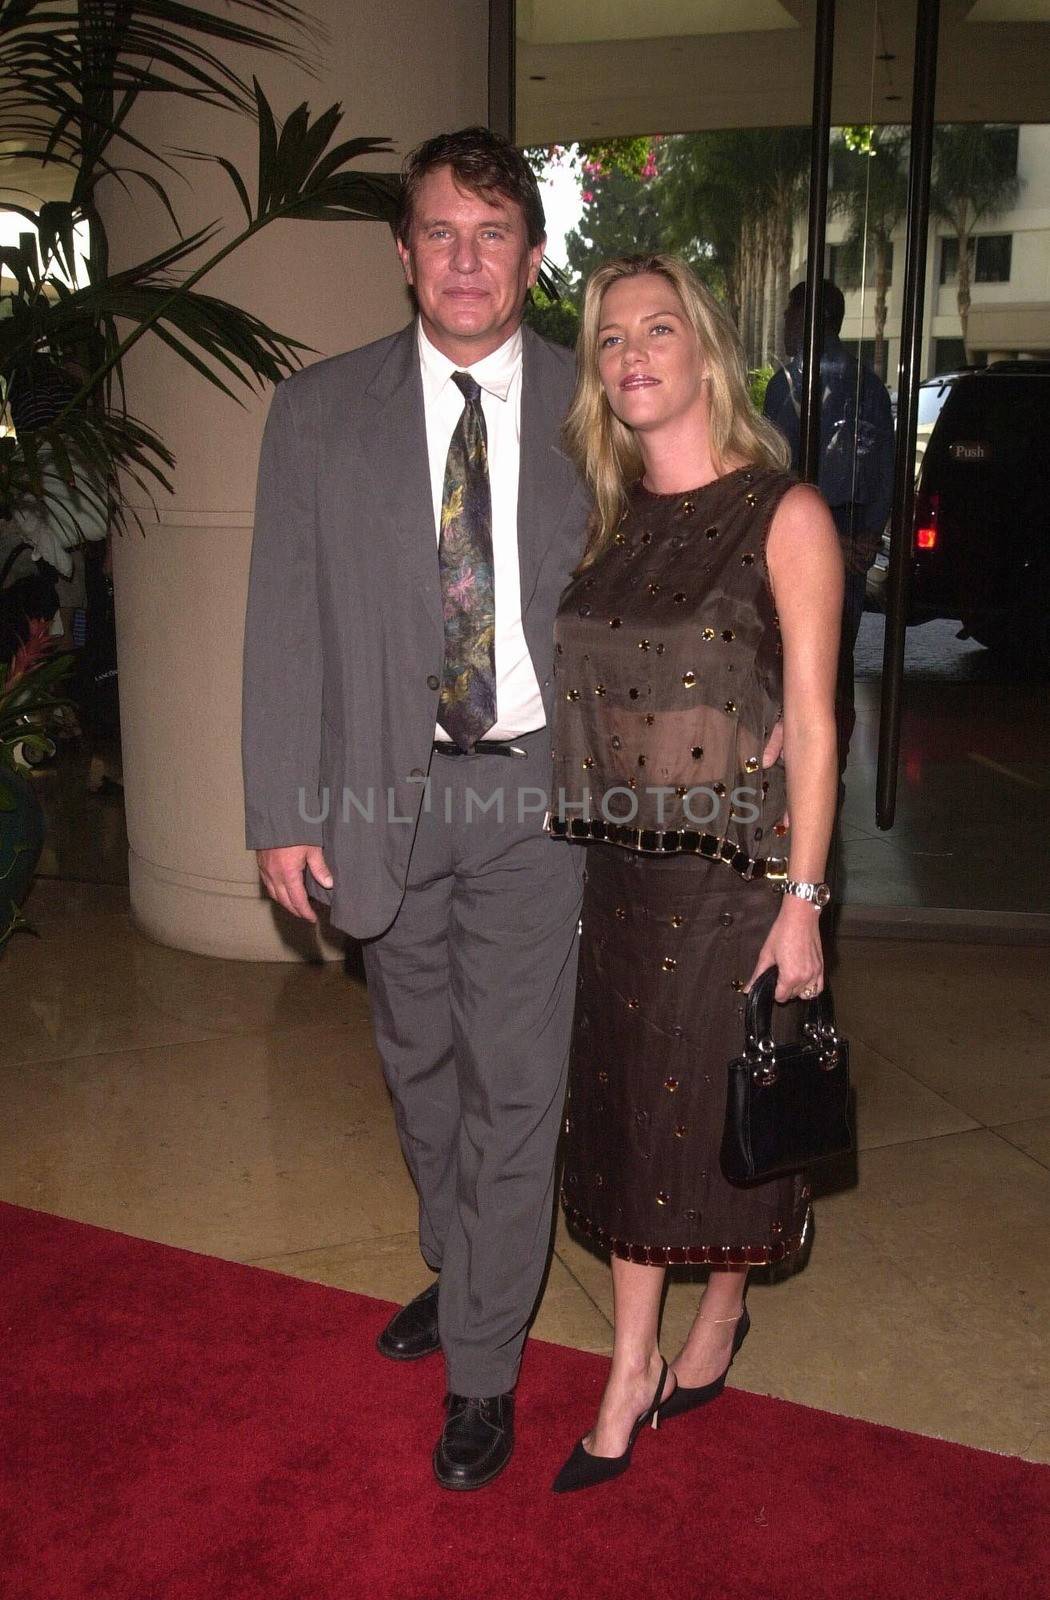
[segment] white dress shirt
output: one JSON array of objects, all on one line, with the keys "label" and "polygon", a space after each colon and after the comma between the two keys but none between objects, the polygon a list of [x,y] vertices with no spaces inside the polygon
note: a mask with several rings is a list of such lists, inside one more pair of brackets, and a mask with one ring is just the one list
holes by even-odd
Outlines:
[{"label": "white dress shirt", "polygon": [[[520,328],[498,349],[469,367],[459,367],[436,349],[417,322],[427,440],[436,537],[440,539],[440,517],[444,477],[450,440],[465,407],[462,393],[450,379],[454,371],[468,372],[482,389],[481,405],[485,420],[491,497],[494,571],[497,720],[485,739],[512,739],[546,724],[538,680],[524,636],[521,612],[518,522],[522,364],[522,337]],[[449,735],[438,726],[434,738],[447,741]]]}]

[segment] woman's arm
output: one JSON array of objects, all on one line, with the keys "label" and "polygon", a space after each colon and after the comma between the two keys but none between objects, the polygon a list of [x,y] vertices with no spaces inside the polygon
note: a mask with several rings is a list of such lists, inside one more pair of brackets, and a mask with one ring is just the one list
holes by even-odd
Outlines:
[{"label": "woman's arm", "polygon": [[[785,495],[774,516],[767,542],[767,562],[781,628],[784,663],[784,753],[791,832],[789,878],[819,883],[824,877],[837,799],[838,761],[834,703],[843,598],[843,565],[837,533],[828,508],[818,492],[808,485],[797,485]],[[805,988],[817,993],[823,984],[823,962],[816,906],[786,895],[749,981],[774,962],[780,970],[775,999],[781,1001],[797,996]]]}]

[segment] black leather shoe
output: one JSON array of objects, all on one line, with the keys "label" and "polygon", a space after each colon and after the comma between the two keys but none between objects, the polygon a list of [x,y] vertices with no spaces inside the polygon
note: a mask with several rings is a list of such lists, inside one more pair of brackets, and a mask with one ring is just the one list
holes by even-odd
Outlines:
[{"label": "black leather shoe", "polygon": [[513,1395],[505,1394],[490,1398],[476,1398],[448,1394],[447,1399],[447,1420],[433,1457],[435,1477],[443,1487],[456,1490],[476,1489],[494,1479],[505,1467],[513,1452]]},{"label": "black leather shoe", "polygon": [[438,1325],[438,1282],[436,1281],[395,1314],[377,1338],[377,1349],[391,1359],[405,1361],[417,1359],[437,1352],[440,1348]]}]

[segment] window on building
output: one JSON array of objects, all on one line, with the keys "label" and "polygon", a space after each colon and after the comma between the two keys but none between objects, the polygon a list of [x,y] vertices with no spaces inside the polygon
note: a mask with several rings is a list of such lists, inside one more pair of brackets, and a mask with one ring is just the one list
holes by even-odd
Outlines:
[{"label": "window on building", "polygon": [[827,279],[842,289],[854,288],[854,276],[849,259],[848,247],[843,243],[827,245],[826,274]]},{"label": "window on building", "polygon": [[954,371],[967,365],[966,349],[962,338],[936,338],[933,342],[933,375]]},{"label": "window on building", "polygon": [[[859,249],[854,245],[843,242],[828,245],[826,257],[826,277],[845,291],[860,289],[860,278],[858,267]],[[869,250],[865,272],[865,285],[868,290],[874,290],[876,265],[874,250]],[[892,241],[887,247],[887,285],[892,285],[894,249]]]},{"label": "window on building", "polygon": [[[971,240],[971,280],[978,283],[1002,283],[1010,281],[1012,260],[1012,234],[987,234]],[[955,280],[958,275],[958,239],[954,236],[941,238],[941,251],[939,280],[942,285]]]},{"label": "window on building", "polygon": [[951,281],[957,276],[959,255],[958,248],[958,241],[955,236],[941,237],[940,244],[940,256],[939,283],[943,285]]},{"label": "window on building", "polygon": [[1017,175],[1019,143],[1019,126],[987,127],[986,132],[987,141],[995,160],[996,167],[1001,176],[1011,178]]},{"label": "window on building", "polygon": [[976,246],[974,280],[979,283],[1004,283],[1010,281],[1012,257],[1012,234],[980,235],[975,242]]}]

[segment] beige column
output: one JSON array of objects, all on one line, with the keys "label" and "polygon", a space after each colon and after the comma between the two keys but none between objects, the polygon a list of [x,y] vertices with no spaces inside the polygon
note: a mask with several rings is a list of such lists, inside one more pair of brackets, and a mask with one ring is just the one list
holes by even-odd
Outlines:
[{"label": "beige column", "polygon": [[[153,426],[178,457],[172,489],[146,517],[145,537],[132,531],[114,543],[122,733],[132,914],[138,927],[161,943],[213,955],[244,959],[336,958],[343,936],[319,934],[273,907],[260,891],[254,854],[244,850],[239,740],[241,652],[257,455],[269,394],[239,408],[148,338],[129,357],[129,408]],[[398,154],[371,164],[393,169],[406,149],[435,132],[486,120],[488,7],[484,0],[349,0],[307,0],[330,34],[317,81],[277,60],[251,62],[280,119],[305,98],[315,113],[338,99],[345,113],[340,136],[388,136]],[[381,223],[279,223],[202,284],[202,289],[226,296],[327,355],[368,342],[403,325],[410,313],[389,230]],[[190,146],[221,151],[240,165],[252,189],[254,130],[214,113],[180,107],[177,126],[171,108],[158,101],[135,127],[152,147]],[[111,191],[108,220],[116,265],[147,256],[173,237],[160,209],[141,196],[133,207]],[[184,230],[221,216],[236,228],[239,204],[217,170],[201,166],[190,191],[171,186]]]}]

